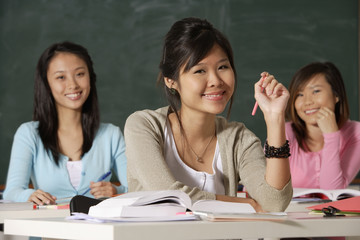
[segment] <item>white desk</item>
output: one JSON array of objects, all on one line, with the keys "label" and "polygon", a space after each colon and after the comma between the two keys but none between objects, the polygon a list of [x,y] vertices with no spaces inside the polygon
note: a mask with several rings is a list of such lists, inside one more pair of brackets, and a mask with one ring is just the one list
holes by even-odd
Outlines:
[{"label": "white desk", "polygon": [[348,217],[324,218],[320,215],[312,215],[304,212],[302,213],[289,213],[288,219],[280,222],[268,221],[217,222],[197,221],[175,222],[156,222],[134,223],[91,223],[79,220],[68,221],[63,218],[31,219],[9,219],[5,220],[5,234],[10,234],[41,237],[55,239],[80,239],[93,240],[138,239],[220,239],[257,238],[311,237],[330,236],[350,236],[348,237],[360,236],[360,217]]},{"label": "white desk", "polygon": [[0,224],[4,223],[5,218],[6,219],[15,219],[22,218],[20,219],[29,218],[52,218],[57,217],[61,218],[61,217],[65,218],[65,217],[70,215],[70,210],[68,209],[38,209],[36,210],[18,210],[4,211],[0,211]]},{"label": "white desk", "polygon": [[[70,210],[68,209],[39,209],[35,210],[15,210],[7,211],[1,210],[0,213],[0,224],[4,223],[5,219],[16,219],[33,218],[31,219],[38,218],[54,218],[52,217],[64,218],[70,215]],[[21,237],[15,236],[3,236],[3,232],[0,232],[0,240],[27,240],[28,238]]]}]

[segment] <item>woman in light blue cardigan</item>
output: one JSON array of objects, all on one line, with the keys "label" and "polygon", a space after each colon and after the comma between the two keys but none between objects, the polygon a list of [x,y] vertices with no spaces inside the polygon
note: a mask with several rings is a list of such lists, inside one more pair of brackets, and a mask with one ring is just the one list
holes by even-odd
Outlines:
[{"label": "woman in light blue cardigan", "polygon": [[[22,124],[15,134],[11,155],[10,163],[4,195],[4,199],[18,202],[31,201],[37,204],[52,204],[58,199],[70,197],[83,194],[89,197],[106,197],[127,191],[125,145],[123,136],[119,128],[111,124],[100,123],[98,103],[96,88],[96,77],[91,58],[84,47],[70,42],[55,43],[45,50],[38,61],[35,80],[33,121]],[[118,176],[121,186],[115,186],[110,183],[111,174],[102,181],[97,182],[100,177],[111,170]],[[28,187],[31,179],[34,189]]]}]

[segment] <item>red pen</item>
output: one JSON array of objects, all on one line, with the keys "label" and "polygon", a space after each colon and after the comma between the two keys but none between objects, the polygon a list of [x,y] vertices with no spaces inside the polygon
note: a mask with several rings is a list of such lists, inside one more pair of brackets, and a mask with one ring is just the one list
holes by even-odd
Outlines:
[{"label": "red pen", "polygon": [[[254,107],[252,111],[252,116],[254,116],[258,107],[258,103],[256,100]],[[263,78],[262,80],[264,81],[267,75],[267,73]],[[261,92],[265,91],[264,90],[263,86],[262,88],[261,86]]]}]

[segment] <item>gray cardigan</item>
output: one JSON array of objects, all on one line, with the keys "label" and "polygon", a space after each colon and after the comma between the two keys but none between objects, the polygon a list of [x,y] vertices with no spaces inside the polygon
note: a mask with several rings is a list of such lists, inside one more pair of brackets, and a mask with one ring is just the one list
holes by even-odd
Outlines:
[{"label": "gray cardigan", "polygon": [[[183,191],[189,195],[193,202],[202,199],[216,199],[215,194],[203,191],[198,188],[189,187],[176,180],[169,169],[164,158],[164,132],[168,111],[168,107],[164,107],[156,110],[145,110],[136,112],[129,116],[126,122],[124,131],[126,146],[128,187],[130,191],[155,190],[174,189]],[[222,162],[224,177],[225,194],[231,196],[236,196],[239,182],[244,185],[249,195],[259,203],[265,211],[284,211],[291,200],[292,196],[292,190],[291,179],[282,190],[278,190],[269,185],[265,179],[265,174],[266,162],[260,140],[240,122],[228,122],[225,118],[217,116],[216,119],[216,131]]]}]

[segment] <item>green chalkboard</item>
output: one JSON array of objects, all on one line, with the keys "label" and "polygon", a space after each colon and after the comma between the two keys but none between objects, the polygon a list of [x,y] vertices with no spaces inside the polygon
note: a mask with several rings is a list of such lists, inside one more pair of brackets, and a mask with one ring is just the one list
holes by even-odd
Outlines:
[{"label": "green chalkboard", "polygon": [[123,128],[127,116],[136,110],[147,108],[155,109],[166,104],[155,84],[157,75],[163,38],[170,27],[176,20],[191,16],[206,18],[227,35],[234,49],[239,82],[232,113],[231,119],[243,122],[263,140],[266,134],[261,110],[253,117],[251,111],[254,103],[253,94],[253,83],[259,79],[259,73],[265,70],[273,74],[287,86],[295,70],[312,61],[333,61],[340,69],[346,82],[351,111],[351,118],[358,121],[358,69],[359,65],[358,52],[358,0],[300,0],[296,1],[280,0],[183,0],[179,1],[171,0],[55,0],[0,0],[0,185],[5,183],[13,136],[18,126],[23,122],[30,121],[32,117],[33,97],[33,79],[36,63],[42,51],[52,43],[67,40],[74,41],[87,47],[94,61],[98,80],[97,86],[100,100],[102,122],[111,122]]}]

